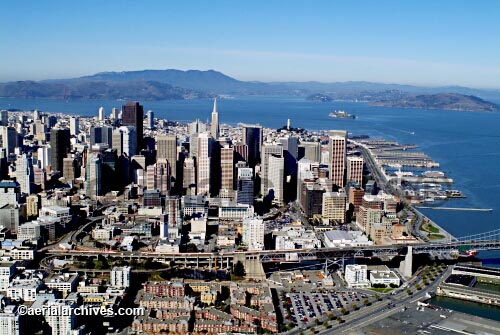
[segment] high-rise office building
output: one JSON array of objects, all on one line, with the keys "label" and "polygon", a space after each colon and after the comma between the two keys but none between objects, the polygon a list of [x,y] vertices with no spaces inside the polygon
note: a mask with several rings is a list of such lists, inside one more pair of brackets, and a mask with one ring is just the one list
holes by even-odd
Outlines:
[{"label": "high-rise office building", "polygon": [[1,147],[7,150],[7,153],[10,154],[14,153],[14,149],[18,146],[18,134],[15,128],[6,126],[0,126],[0,137]]},{"label": "high-rise office building", "polygon": [[254,186],[253,177],[253,169],[248,167],[245,162],[239,162],[236,164],[237,174],[237,180],[236,184],[237,196],[237,203],[253,205]]},{"label": "high-rise office building", "polygon": [[195,161],[192,157],[188,157],[184,160],[183,169],[183,188],[187,189],[188,188],[193,186],[196,185],[196,168]]},{"label": "high-rise office building", "polygon": [[4,307],[2,312],[0,312],[0,335],[19,335],[24,334],[28,330],[24,321],[23,316],[19,315],[18,306],[14,305],[8,305]]},{"label": "high-rise office building", "polygon": [[37,155],[39,163],[40,168],[42,169],[46,169],[51,163],[50,164],[51,156],[51,147],[46,145],[45,146],[39,147],[37,150]]},{"label": "high-rise office building", "polygon": [[69,129],[56,128],[52,128],[50,137],[51,155],[51,167],[52,171],[58,171],[62,173],[63,169],[63,160],[66,156],[70,149],[70,133]]},{"label": "high-rise office building", "polygon": [[284,189],[283,185],[284,181],[284,157],[277,155],[270,155],[268,158],[268,168],[267,177],[268,175],[267,192],[263,194],[271,194],[272,191],[273,198],[273,202],[281,204],[284,200]]},{"label": "high-rise office building", "polygon": [[77,136],[79,133],[79,118],[77,117],[71,117],[70,120],[70,135],[75,136]]},{"label": "high-rise office building", "polygon": [[157,159],[166,159],[170,165],[172,178],[176,180],[177,176],[177,159],[178,155],[177,150],[177,137],[174,135],[164,135],[162,136],[158,136],[156,141],[157,149]]},{"label": "high-rise office building", "polygon": [[143,106],[138,103],[140,102],[129,102],[122,107],[122,126],[131,126],[135,127],[137,136],[136,135],[135,144],[136,152],[128,154],[131,156],[135,154],[140,152],[143,147],[142,142],[143,144]]},{"label": "high-rise office building", "polygon": [[319,142],[301,142],[298,147],[298,160],[302,159],[304,157],[313,162],[320,162],[321,158],[321,147]]},{"label": "high-rise office building", "polygon": [[157,189],[164,195],[166,195],[170,189],[170,171],[169,165],[166,159],[158,159],[156,163],[147,167],[146,176],[146,186],[148,190],[152,190]]},{"label": "high-rise office building", "polygon": [[169,196],[165,198],[165,214],[167,215],[168,225],[168,238],[174,240],[178,238],[182,229],[183,221],[183,214],[181,205],[181,201],[180,197],[174,196]]},{"label": "high-rise office building", "polygon": [[20,186],[21,192],[29,195],[33,193],[34,189],[34,173],[33,169],[32,158],[24,154],[17,157],[16,164],[16,179]]},{"label": "high-rise office building", "polygon": [[261,180],[261,194],[265,196],[267,195],[269,190],[276,186],[271,187],[269,180],[269,157],[273,156],[283,157],[283,147],[280,145],[272,145],[268,144],[262,146],[261,163],[261,172],[260,176]]},{"label": "high-rise office building", "polygon": [[211,117],[211,134],[214,139],[218,139],[219,137],[220,128],[219,127],[219,121],[217,109],[217,101],[218,100],[214,99],[213,110]]},{"label": "high-rise office building", "polygon": [[197,170],[196,168],[197,176],[197,195],[208,195],[210,188],[210,180],[211,148],[212,144],[211,138],[209,134],[205,132],[198,135],[198,155],[196,159],[197,165]]},{"label": "high-rise office building", "polygon": [[363,157],[354,156],[350,156],[348,157],[347,158],[347,183],[351,182],[352,181],[356,183],[359,187],[362,187],[363,175],[363,169],[364,161]]},{"label": "high-rise office building", "polygon": [[98,120],[100,121],[104,121],[105,119],[105,112],[104,107],[101,106],[98,111]]},{"label": "high-rise office building", "polygon": [[150,130],[154,128],[154,114],[152,110],[148,110],[147,115],[147,125]]},{"label": "high-rise office building", "polygon": [[329,176],[333,183],[339,187],[344,187],[344,173],[346,165],[346,153],[347,131],[341,131],[337,130],[330,132],[329,141],[329,155],[330,165]]},{"label": "high-rise office building", "polygon": [[8,111],[6,110],[1,110],[0,113],[0,125],[4,126],[8,126]]},{"label": "high-rise office building", "polygon": [[240,161],[248,162],[248,146],[245,144],[235,144],[233,147],[234,151],[235,161],[239,162]]},{"label": "high-rise office building", "polygon": [[101,161],[98,155],[94,154],[90,154],[88,158],[86,169],[86,179],[85,183],[87,196],[88,196],[92,199],[102,195],[102,170]]},{"label": "high-rise office building", "polygon": [[74,179],[78,177],[80,177],[79,176],[78,172],[80,167],[79,168],[78,161],[73,157],[68,157],[63,159],[63,169],[62,174],[65,178],[66,180],[69,184],[73,184]]},{"label": "high-rise office building", "polygon": [[233,164],[234,160],[233,155],[234,157],[234,150],[229,145],[224,147],[220,148],[220,156],[221,190],[232,190],[234,182],[233,177],[234,166]]},{"label": "high-rise office building", "polygon": [[131,126],[121,126],[113,131],[112,138],[112,147],[117,150],[117,155],[120,156],[125,154],[126,156],[131,157],[136,154],[137,150],[136,148],[137,140],[137,135],[135,127]]},{"label": "high-rise office building", "polygon": [[346,209],[346,194],[343,192],[325,192],[322,196],[322,217],[329,220],[342,225],[345,221]]},{"label": "high-rise office building", "polygon": [[248,246],[248,250],[262,250],[264,246],[264,241],[265,225],[262,219],[256,218],[252,218],[248,217],[243,220],[242,229],[242,240],[244,244]]},{"label": "high-rise office building", "polygon": [[261,159],[261,150],[263,134],[262,133],[262,127],[258,125],[243,125],[243,134],[242,138],[243,140],[243,144],[247,145],[248,153],[248,160],[249,166],[253,168]]}]

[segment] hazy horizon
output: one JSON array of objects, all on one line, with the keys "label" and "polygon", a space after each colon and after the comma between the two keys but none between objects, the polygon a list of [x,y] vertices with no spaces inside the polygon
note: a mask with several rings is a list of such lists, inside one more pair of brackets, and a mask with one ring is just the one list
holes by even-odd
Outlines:
[{"label": "hazy horizon", "polygon": [[21,1],[0,3],[1,12],[10,13],[0,23],[0,30],[7,32],[0,37],[5,48],[0,66],[0,81],[35,80],[73,78],[102,72],[150,69],[214,69],[239,80],[269,82],[314,81],[327,83],[353,81],[405,84],[419,86],[460,86],[500,90],[500,45],[496,42],[500,28],[496,15],[500,10],[500,3],[496,1],[469,2],[465,1],[421,1],[414,3],[391,1],[360,1],[355,4],[331,1],[293,1],[285,5],[279,1],[269,1],[265,3],[220,1],[208,3],[197,1],[182,3],[150,1],[145,4],[131,1],[89,1],[71,4],[55,0],[40,2]]}]

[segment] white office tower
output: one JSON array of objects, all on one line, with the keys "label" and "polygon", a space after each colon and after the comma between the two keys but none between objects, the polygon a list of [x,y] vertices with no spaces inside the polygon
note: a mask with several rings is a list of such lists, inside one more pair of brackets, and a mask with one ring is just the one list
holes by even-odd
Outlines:
[{"label": "white office tower", "polygon": [[76,304],[73,300],[57,299],[52,300],[48,300],[46,304],[43,307],[51,311],[58,311],[55,313],[46,313],[45,320],[51,329],[53,335],[73,334],[73,332],[76,328],[76,317],[75,312]]},{"label": "white office tower", "polygon": [[137,139],[137,135],[135,127],[131,126],[121,126],[113,131],[112,140],[112,147],[117,149],[117,155],[119,156],[123,154],[127,155],[129,158],[136,154]]},{"label": "white office tower", "polygon": [[111,114],[110,115],[110,119],[113,120],[117,120],[118,118],[118,116],[119,112],[117,108],[112,108]]},{"label": "white office tower", "polygon": [[97,154],[91,154],[88,159],[86,170],[86,182],[85,180],[86,194],[92,199],[94,199],[102,194],[102,187],[101,189],[102,181],[102,177],[101,161]]},{"label": "white office tower", "polygon": [[347,158],[347,182],[353,181],[354,182],[360,187],[362,187],[362,184],[363,170],[364,161],[363,157],[351,156]]},{"label": "white office tower", "polygon": [[79,118],[77,117],[71,117],[70,120],[70,135],[75,136],[77,136],[79,133]]},{"label": "white office tower", "polygon": [[40,112],[38,110],[34,110],[33,113],[33,119],[34,121],[39,120],[40,120]]},{"label": "white office tower", "polygon": [[261,151],[261,171],[260,175],[261,181],[261,195],[266,196],[270,188],[269,181],[269,157],[275,155],[273,156],[283,157],[283,147],[280,145],[272,145],[268,144],[262,146]]},{"label": "white office tower", "polygon": [[152,110],[148,110],[147,113],[147,126],[150,130],[154,128],[154,114]]},{"label": "white office tower", "polygon": [[49,164],[50,166],[51,150],[51,149],[49,145],[45,145],[45,146],[40,147],[37,149],[37,153],[38,159],[40,163],[40,168],[42,169],[46,169]]},{"label": "white office tower", "polygon": [[361,265],[355,264],[357,265],[346,265],[345,270],[345,279],[347,283],[347,286],[351,288],[367,287],[371,286],[367,278],[367,265]]},{"label": "white office tower", "polygon": [[104,107],[101,106],[98,111],[98,120],[100,121],[104,121],[105,119],[105,112]]},{"label": "white office tower", "polygon": [[217,108],[217,101],[215,97],[214,102],[212,115],[211,122],[211,134],[214,139],[218,139],[219,137],[219,132],[220,132],[218,115]]},{"label": "white office tower", "polygon": [[346,165],[346,152],[347,132],[345,131],[336,130],[330,131],[329,142],[329,164],[330,168],[329,172],[329,178],[332,180],[333,184],[339,187],[344,187],[344,172]]},{"label": "white office tower", "polygon": [[264,231],[265,225],[262,219],[257,218],[253,217],[248,217],[243,219],[242,234],[242,240],[244,244],[248,247],[248,250],[262,250],[264,247]]},{"label": "white office tower", "polygon": [[272,155],[268,158],[268,187],[267,194],[273,194],[273,202],[280,204],[282,204],[284,199],[283,196],[284,169],[284,158],[280,156]]},{"label": "white office tower", "polygon": [[26,331],[25,327],[23,327],[23,323],[20,320],[20,316],[18,312],[18,306],[12,305],[6,305],[0,313],[0,335],[20,335],[25,333]]},{"label": "white office tower", "polygon": [[197,168],[197,195],[208,195],[210,186],[210,173],[211,151],[211,138],[209,134],[205,132],[198,135],[198,145]]},{"label": "white office tower", "polygon": [[2,126],[8,126],[8,111],[6,110],[1,110],[0,113],[0,121]]},{"label": "white office tower", "polygon": [[6,126],[0,126],[0,137],[1,147],[5,149],[6,149],[8,154],[14,153],[16,147],[18,147],[18,134],[15,128]]},{"label": "white office tower", "polygon": [[207,125],[204,123],[200,122],[200,121],[198,118],[197,120],[189,124],[189,133],[190,135],[200,133],[206,132],[207,130]]},{"label": "white office tower", "polygon": [[16,179],[19,184],[21,188],[21,192],[29,195],[33,193],[34,189],[34,173],[33,169],[32,158],[27,156],[28,155],[24,154],[17,157],[16,164]]},{"label": "white office tower", "polygon": [[111,271],[110,279],[110,283],[112,287],[119,288],[127,288],[130,286],[130,282],[131,268],[128,266],[125,266],[121,267],[113,267]]}]

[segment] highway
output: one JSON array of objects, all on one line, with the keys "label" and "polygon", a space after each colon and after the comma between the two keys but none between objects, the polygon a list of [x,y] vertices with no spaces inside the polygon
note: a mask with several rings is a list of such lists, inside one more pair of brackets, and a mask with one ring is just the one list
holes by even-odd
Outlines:
[{"label": "highway", "polygon": [[[451,273],[451,267],[440,275],[431,283],[427,286],[422,284],[420,279],[417,274],[409,281],[407,286],[397,289],[395,295],[385,295],[386,298],[374,303],[370,306],[366,307],[362,307],[357,311],[351,311],[348,315],[342,316],[344,323],[338,324],[336,320],[328,321],[334,326],[327,330],[322,326],[310,325],[321,331],[317,334],[341,334],[351,332],[356,329],[364,327],[397,313],[404,308],[409,308],[418,301],[423,300],[429,292],[434,292],[442,278]],[[296,335],[305,331],[297,329],[286,333],[288,335]],[[409,296],[406,291],[409,287],[415,293]],[[328,320],[325,314],[320,320],[320,324]],[[423,288],[419,291],[414,287],[419,283]],[[394,305],[390,308],[388,305]]]}]

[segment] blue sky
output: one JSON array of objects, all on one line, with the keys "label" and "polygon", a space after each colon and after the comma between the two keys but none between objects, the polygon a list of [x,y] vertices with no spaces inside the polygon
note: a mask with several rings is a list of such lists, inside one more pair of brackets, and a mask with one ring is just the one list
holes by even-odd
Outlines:
[{"label": "blue sky", "polygon": [[359,80],[427,85],[458,85],[500,88],[500,1],[423,0],[407,1],[287,1],[283,0],[223,1],[34,1],[1,1],[0,40],[0,81],[75,77],[105,71],[176,68],[181,69],[215,69],[241,80],[282,81],[321,81],[326,82]]}]

